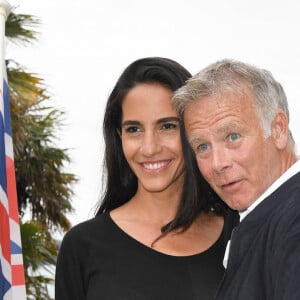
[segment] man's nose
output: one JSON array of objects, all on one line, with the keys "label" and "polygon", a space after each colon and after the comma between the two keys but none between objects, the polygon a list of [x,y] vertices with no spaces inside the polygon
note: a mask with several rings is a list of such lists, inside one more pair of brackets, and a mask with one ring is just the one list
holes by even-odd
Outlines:
[{"label": "man's nose", "polygon": [[231,159],[228,150],[222,147],[215,147],[213,148],[212,159],[212,167],[217,173],[221,173],[223,172],[231,166]]}]

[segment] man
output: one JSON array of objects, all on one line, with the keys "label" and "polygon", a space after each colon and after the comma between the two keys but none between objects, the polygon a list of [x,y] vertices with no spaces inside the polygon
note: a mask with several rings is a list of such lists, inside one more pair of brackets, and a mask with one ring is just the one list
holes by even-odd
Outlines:
[{"label": "man", "polygon": [[190,144],[195,153],[199,169],[211,186],[226,203],[240,213],[240,223],[234,231],[232,236],[226,273],[217,293],[216,299],[245,300],[289,300],[300,300],[300,164],[295,153],[293,139],[288,126],[289,118],[288,106],[285,94],[281,86],[269,72],[241,62],[230,60],[223,60],[207,67],[194,76],[180,89],[174,95],[173,102],[184,121],[187,136]]}]

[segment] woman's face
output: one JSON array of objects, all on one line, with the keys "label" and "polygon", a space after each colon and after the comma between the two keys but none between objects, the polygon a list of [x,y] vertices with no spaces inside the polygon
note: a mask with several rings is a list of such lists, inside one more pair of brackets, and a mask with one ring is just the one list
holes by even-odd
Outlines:
[{"label": "woman's face", "polygon": [[184,164],[180,134],[179,119],[175,110],[171,104],[172,91],[160,84],[139,84],[130,90],[124,99],[122,106],[122,112],[121,135],[123,151],[129,165],[137,177],[138,181],[139,189],[143,189],[149,192],[161,192],[168,189],[173,190],[182,189]]}]

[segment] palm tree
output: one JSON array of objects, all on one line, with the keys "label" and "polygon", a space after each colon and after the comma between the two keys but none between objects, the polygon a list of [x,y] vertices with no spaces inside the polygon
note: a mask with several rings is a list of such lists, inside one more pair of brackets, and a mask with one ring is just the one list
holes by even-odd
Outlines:
[{"label": "palm tree", "polygon": [[54,146],[55,130],[60,124],[60,117],[63,113],[50,107],[42,106],[47,98],[46,91],[41,85],[41,79],[26,72],[18,67],[11,68],[8,63],[8,77],[10,92],[14,145],[14,149],[19,207],[21,215],[30,206],[32,220],[41,222],[51,227],[68,229],[70,225],[66,215],[67,212],[71,211],[70,196],[72,193],[70,183],[75,182],[75,175],[63,172],[64,164],[70,161],[70,160],[64,149],[60,149]]},{"label": "palm tree", "polygon": [[[53,270],[58,249],[58,242],[52,237],[55,231],[69,230],[70,224],[66,214],[72,210],[71,200],[72,194],[72,186],[77,180],[75,175],[64,171],[70,160],[66,150],[55,147],[55,130],[62,125],[61,120],[63,113],[50,105],[51,101],[43,80],[38,75],[26,71],[24,67],[12,60],[6,60],[11,106],[11,110],[17,189],[21,228],[27,294],[29,299],[51,299],[47,288],[49,283],[53,281]],[[39,25],[39,20],[31,15],[16,14],[12,11],[6,22],[6,35],[8,39],[18,45],[28,45],[37,39],[38,32],[33,30]],[[50,271],[49,275],[41,274],[41,268]],[[27,222],[23,221],[26,217]]]},{"label": "palm tree", "polygon": [[[53,282],[53,279],[44,275],[53,273],[53,266],[55,265],[57,252],[57,244],[53,239],[47,227],[38,222],[31,221],[22,224],[21,229],[23,248],[24,265],[26,277],[26,283],[28,299],[45,300],[50,300],[51,298],[47,287]],[[42,275],[40,271],[41,265],[47,272],[44,271]]]}]

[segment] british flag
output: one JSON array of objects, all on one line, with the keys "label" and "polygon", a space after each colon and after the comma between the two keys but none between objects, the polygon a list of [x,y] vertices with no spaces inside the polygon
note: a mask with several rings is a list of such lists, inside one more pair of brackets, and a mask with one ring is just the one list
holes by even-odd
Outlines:
[{"label": "british flag", "polygon": [[[4,86],[0,86],[0,299],[5,300],[25,300],[26,296],[24,275],[23,260],[21,242],[19,220],[17,200],[16,187],[15,172],[13,154],[12,135],[10,121],[10,115],[8,89],[5,70],[2,70],[0,78]],[[2,66],[5,64],[2,61]]]}]

